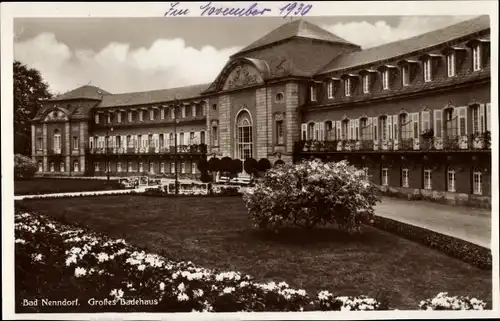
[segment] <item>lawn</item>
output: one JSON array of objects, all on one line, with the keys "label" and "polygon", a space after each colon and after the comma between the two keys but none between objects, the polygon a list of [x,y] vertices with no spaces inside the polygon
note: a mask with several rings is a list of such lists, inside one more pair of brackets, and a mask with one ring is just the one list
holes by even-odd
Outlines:
[{"label": "lawn", "polygon": [[312,293],[324,289],[339,295],[366,295],[373,297],[385,296],[389,300],[391,308],[404,309],[416,309],[420,300],[433,297],[439,292],[448,292],[452,295],[469,295],[485,300],[490,307],[492,286],[491,272],[484,271],[418,244],[368,226],[362,235],[348,236],[330,229],[319,229],[310,233],[294,229],[287,230],[281,234],[265,233],[253,229],[241,198],[235,197],[220,198],[191,197],[169,198],[138,196],[126,196],[104,196],[67,199],[33,200],[22,201],[23,207],[67,221],[86,225],[97,231],[106,233],[113,237],[123,238],[132,243],[156,252],[164,251],[166,256],[176,260],[189,260],[200,266],[238,271],[252,275],[259,281],[285,281],[295,288],[302,288]]},{"label": "lawn", "polygon": [[67,179],[36,178],[28,180],[14,180],[14,195],[31,195],[38,194],[61,193],[91,191],[106,190],[117,189],[118,186],[117,181],[97,180],[87,179]]}]

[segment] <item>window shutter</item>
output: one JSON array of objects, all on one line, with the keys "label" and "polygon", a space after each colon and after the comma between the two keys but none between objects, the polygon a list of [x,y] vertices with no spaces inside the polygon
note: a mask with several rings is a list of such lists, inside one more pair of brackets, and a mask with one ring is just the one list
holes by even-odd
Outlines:
[{"label": "window shutter", "polygon": [[372,119],[373,118],[369,117],[367,119],[367,127],[363,132],[363,138],[367,140],[371,140],[373,138],[372,127]]},{"label": "window shutter", "polygon": [[413,138],[418,139],[420,134],[419,117],[419,113],[413,113],[413,120],[412,124],[413,128]]},{"label": "window shutter", "polygon": [[308,139],[307,136],[307,124],[303,124],[305,123],[301,124],[302,130],[302,140],[306,140]]},{"label": "window shutter", "polygon": [[341,132],[341,121],[336,121],[336,126],[337,136],[337,140],[341,140],[342,139]]},{"label": "window shutter", "polygon": [[484,104],[480,104],[479,109],[479,131],[482,133],[486,131],[485,114],[485,106]]},{"label": "window shutter", "polygon": [[394,115],[392,116],[393,120],[393,138],[394,140],[398,140],[398,134],[399,130],[398,125],[398,115]]},{"label": "window shutter", "polygon": [[392,116],[390,115],[388,116],[387,117],[387,136],[389,140],[392,140],[393,138],[392,120]]},{"label": "window shutter", "polygon": [[467,135],[467,107],[459,107],[458,109],[457,107],[458,113],[458,130],[459,136],[463,136]]},{"label": "window shutter", "polygon": [[434,133],[435,137],[442,137],[442,129],[443,131],[442,121],[443,111],[440,109],[436,109],[438,110],[434,110]]},{"label": "window shutter", "polygon": [[428,111],[422,111],[422,131],[425,131],[430,129],[430,112]]},{"label": "window shutter", "polygon": [[323,141],[325,136],[324,133],[324,122],[322,122],[318,124],[319,126],[319,136],[318,140],[319,140]]},{"label": "window shutter", "polygon": [[353,122],[349,120],[347,124],[347,140],[353,139],[351,137],[351,131]]},{"label": "window shutter", "polygon": [[486,122],[485,120],[486,126],[485,131],[491,131],[491,126],[490,121],[491,117],[490,110],[491,103],[487,103],[486,106],[486,110],[485,114]]},{"label": "window shutter", "polygon": [[373,140],[378,140],[378,119],[377,117],[373,117],[372,120],[372,125],[373,123],[372,130],[373,135],[372,133]]}]

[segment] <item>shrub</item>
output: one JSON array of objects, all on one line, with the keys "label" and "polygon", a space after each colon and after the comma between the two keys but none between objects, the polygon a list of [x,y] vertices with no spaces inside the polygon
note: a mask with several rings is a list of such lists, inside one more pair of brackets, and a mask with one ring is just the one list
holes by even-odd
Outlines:
[{"label": "shrub", "polygon": [[359,230],[361,223],[372,221],[374,212],[373,207],[379,199],[376,195],[376,186],[363,179],[364,172],[358,169],[344,161],[336,163],[323,163],[318,160],[311,160],[298,165],[291,165],[285,164],[269,170],[263,178],[257,182],[255,187],[247,189],[244,193],[243,199],[256,227],[278,230],[286,225],[291,224],[307,228],[311,228],[317,225],[335,224],[340,228],[347,231]]},{"label": "shrub", "polygon": [[257,166],[258,170],[264,172],[270,169],[272,166],[270,162],[267,158],[261,158],[258,162]]},{"label": "shrub", "polygon": [[37,171],[37,163],[29,157],[24,156],[20,154],[15,154],[14,157],[14,178],[17,179],[27,179],[32,178]]},{"label": "shrub", "polygon": [[220,159],[216,157],[212,157],[208,162],[208,170],[212,172],[218,172],[220,169]]},{"label": "shrub", "polygon": [[251,175],[255,174],[258,170],[258,162],[253,158],[249,158],[244,161],[244,168],[247,173]]},{"label": "shrub", "polygon": [[209,165],[206,159],[203,158],[198,161],[197,167],[199,171],[203,173],[204,172],[208,171]]},{"label": "shrub", "polygon": [[235,176],[236,176],[243,171],[243,162],[239,159],[233,159],[231,165],[231,173]]},{"label": "shrub", "polygon": [[206,183],[212,182],[213,180],[211,175],[209,175],[207,171],[202,171],[201,173],[200,180],[201,182]]},{"label": "shrub", "polygon": [[447,292],[441,292],[433,298],[421,301],[418,307],[422,310],[483,310],[486,308],[486,304],[484,301],[473,298],[472,299],[466,296],[449,296]]}]

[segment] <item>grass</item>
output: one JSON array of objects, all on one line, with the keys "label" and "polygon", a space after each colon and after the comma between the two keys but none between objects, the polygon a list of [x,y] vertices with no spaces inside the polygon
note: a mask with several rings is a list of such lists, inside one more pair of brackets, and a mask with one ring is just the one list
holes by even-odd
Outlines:
[{"label": "grass", "polygon": [[58,193],[80,192],[87,191],[93,191],[117,189],[118,186],[116,181],[97,180],[85,179],[62,179],[40,178],[33,178],[35,179],[23,180],[14,180],[14,195],[26,195]]},{"label": "grass", "polygon": [[177,260],[189,260],[202,267],[235,270],[252,275],[259,281],[285,281],[295,288],[302,288],[311,293],[324,289],[339,295],[365,295],[388,298],[391,308],[404,309],[416,309],[420,300],[433,297],[439,292],[448,292],[453,295],[467,295],[486,300],[491,308],[492,276],[490,271],[484,271],[421,245],[371,227],[366,227],[363,234],[351,236],[326,228],[316,230],[311,233],[295,229],[287,230],[280,234],[267,233],[253,229],[242,200],[238,197],[203,198],[193,197],[170,198],[135,196],[105,196],[101,197],[84,197],[72,199],[28,200],[22,201],[23,207],[61,219],[85,225],[114,237],[122,237],[132,243],[156,252],[165,251],[168,257]]}]

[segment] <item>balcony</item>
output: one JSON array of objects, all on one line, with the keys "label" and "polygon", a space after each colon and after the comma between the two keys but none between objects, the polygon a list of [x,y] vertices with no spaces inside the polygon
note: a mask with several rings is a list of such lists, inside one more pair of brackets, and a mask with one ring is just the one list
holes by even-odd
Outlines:
[{"label": "balcony", "polygon": [[306,141],[300,141],[297,146],[299,152],[308,153],[324,152],[328,153],[333,152],[365,152],[369,151],[373,152],[396,151],[403,152],[408,151],[466,151],[491,150],[490,143],[490,134],[488,132],[483,134],[476,134],[467,136],[445,137],[447,138],[435,137],[430,137],[408,138],[397,140],[339,140],[317,141],[312,140]]},{"label": "balcony", "polygon": [[[175,154],[175,149],[174,145],[169,147],[158,147],[124,148],[97,148],[89,149],[88,152],[89,154],[100,155],[142,155],[165,154]],[[189,145],[177,145],[178,154],[205,154],[207,151],[207,146],[204,144],[193,144]]]},{"label": "balcony", "polygon": [[58,148],[51,148],[47,150],[47,154],[50,156],[58,156],[62,155],[62,149]]},{"label": "balcony", "polygon": [[[112,121],[111,124],[103,123],[92,123],[93,129],[104,129],[107,127],[119,128],[128,127],[146,127],[163,126],[171,124],[174,125],[174,119],[165,117],[164,119],[157,119],[151,120],[148,118],[141,121],[139,120],[133,120],[132,122],[128,122],[128,120],[120,122]],[[177,120],[179,124],[188,123],[197,123],[199,122],[204,123],[206,120],[206,115],[198,115],[194,116],[187,116],[183,118],[178,116]]]}]

